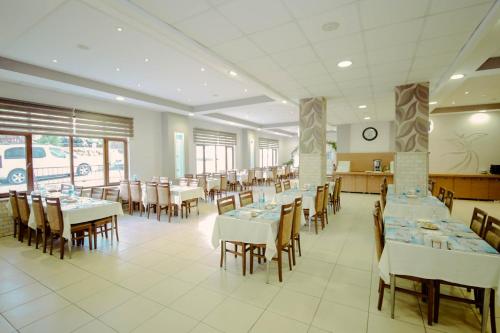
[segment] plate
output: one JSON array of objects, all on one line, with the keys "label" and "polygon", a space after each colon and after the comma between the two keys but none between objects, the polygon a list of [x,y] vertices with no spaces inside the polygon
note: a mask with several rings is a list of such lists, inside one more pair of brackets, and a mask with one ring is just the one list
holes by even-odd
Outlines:
[{"label": "plate", "polygon": [[429,222],[422,222],[419,224],[420,228],[421,228],[429,230],[438,230],[439,228],[436,224]]},{"label": "plate", "polygon": [[405,195],[409,198],[416,198],[419,197],[415,194],[407,194]]}]

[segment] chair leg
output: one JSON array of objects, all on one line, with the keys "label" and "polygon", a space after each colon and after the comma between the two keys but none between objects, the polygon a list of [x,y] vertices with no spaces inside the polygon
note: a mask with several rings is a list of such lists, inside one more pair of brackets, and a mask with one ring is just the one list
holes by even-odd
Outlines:
[{"label": "chair leg", "polygon": [[295,248],[295,240],[292,236],[291,243],[291,245],[292,257],[294,267],[296,265]]},{"label": "chair leg", "polygon": [[281,282],[283,281],[282,274],[282,253],[281,249],[278,249],[278,270],[279,282]]},{"label": "chair leg", "polygon": [[[115,216],[113,217],[114,221],[114,225],[116,237],[117,242],[119,242],[118,227],[118,221],[117,216]],[[112,233],[112,230],[111,231]]]},{"label": "chair leg", "polygon": [[13,229],[14,227],[13,233],[13,237],[16,238],[17,233],[17,229],[18,221],[17,223],[16,219],[14,219],[13,224]]},{"label": "chair leg", "polygon": [[291,248],[289,245],[287,253],[288,255],[288,260],[290,272],[292,269],[292,257]]},{"label": "chair leg", "polygon": [[[65,242],[63,237],[61,235],[60,238],[60,259],[64,259],[64,250]],[[70,243],[69,241],[68,243]]]},{"label": "chair leg", "polygon": [[300,234],[298,234],[297,241],[299,253],[299,256],[301,256],[301,245],[300,238]]},{"label": "chair leg", "polygon": [[38,227],[35,232],[35,248],[38,249],[39,247],[39,243],[40,233]]},{"label": "chair leg", "polygon": [[496,333],[496,327],[495,300],[495,290],[493,289],[491,289],[490,296],[490,304],[489,302],[490,309],[490,317],[491,329],[491,333]]},{"label": "chair leg", "polygon": [[95,226],[91,229],[93,229],[94,247],[97,248],[97,227]]},{"label": "chair leg", "polygon": [[315,233],[318,234],[318,226],[317,224],[318,220],[317,222],[318,217],[316,213],[316,216],[314,218],[315,229]]},{"label": "chair leg", "polygon": [[[253,274],[253,263],[254,251],[254,247],[251,243],[250,246],[250,274]],[[258,248],[259,254],[260,252],[260,248]]]},{"label": "chair leg", "polygon": [[242,246],[242,268],[243,276],[247,275],[246,274],[246,245],[245,242]]},{"label": "chair leg", "polygon": [[30,227],[27,227],[28,231],[28,246],[31,246],[32,230]]},{"label": "chair leg", "polygon": [[225,241],[221,241],[220,248],[221,248],[220,265],[221,269],[223,265],[224,252],[223,254],[224,251],[224,249],[223,242]]},{"label": "chair leg", "polygon": [[54,254],[53,253],[53,243],[54,237],[51,233],[50,238],[50,255]]},{"label": "chair leg", "polygon": [[379,294],[377,308],[380,312],[382,308],[383,299],[384,295],[385,284],[383,280],[381,279],[379,279]]},{"label": "chair leg", "polygon": [[47,227],[44,231],[42,237],[43,235],[43,253],[46,253],[47,243],[48,229]]},{"label": "chair leg", "polygon": [[[92,227],[90,224],[87,231],[88,233],[88,238],[89,246],[89,250],[92,250],[93,249],[92,238]],[[111,231],[112,233],[112,230]]]}]

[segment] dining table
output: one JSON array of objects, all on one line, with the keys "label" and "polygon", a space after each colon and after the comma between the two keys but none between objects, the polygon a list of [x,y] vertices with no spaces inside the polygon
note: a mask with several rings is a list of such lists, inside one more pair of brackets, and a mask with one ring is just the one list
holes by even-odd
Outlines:
[{"label": "dining table", "polygon": [[[205,198],[204,189],[201,187],[196,186],[180,185],[170,185],[170,190],[172,198],[173,203],[180,205],[184,201],[199,198]],[[145,206],[147,203],[146,183],[141,183],[142,197],[142,201]]]},{"label": "dining table", "polygon": [[412,194],[397,194],[392,191],[387,196],[387,202],[383,213],[384,231],[384,248],[379,263],[379,275],[390,287],[392,300],[390,317],[394,318],[395,296],[395,279],[397,275],[404,275],[433,280],[440,280],[478,288],[485,288],[482,313],[482,332],[486,332],[491,288],[500,290],[500,256],[498,252],[460,220],[450,217],[447,207],[434,197],[423,194],[417,197]]}]

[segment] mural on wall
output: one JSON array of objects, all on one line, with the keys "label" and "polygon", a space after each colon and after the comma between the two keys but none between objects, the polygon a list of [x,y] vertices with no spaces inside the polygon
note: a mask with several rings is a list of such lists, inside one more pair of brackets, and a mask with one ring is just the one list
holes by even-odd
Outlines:
[{"label": "mural on wall", "polygon": [[453,138],[446,139],[447,141],[454,145],[457,150],[449,152],[440,155],[444,158],[448,158],[452,159],[454,164],[448,168],[448,171],[461,172],[468,171],[475,172],[479,172],[479,156],[474,147],[477,141],[489,135],[487,133],[475,132],[477,133],[464,134],[455,133]]},{"label": "mural on wall", "polygon": [[427,152],[428,150],[429,105],[428,107],[429,97],[429,82],[422,83],[410,84],[395,87],[396,101],[396,152]]},{"label": "mural on wall", "polygon": [[324,106],[326,102],[324,98],[320,97],[309,98],[301,100],[300,121],[300,152],[305,154],[316,153],[324,153],[325,145],[325,136],[326,112],[323,112]]}]

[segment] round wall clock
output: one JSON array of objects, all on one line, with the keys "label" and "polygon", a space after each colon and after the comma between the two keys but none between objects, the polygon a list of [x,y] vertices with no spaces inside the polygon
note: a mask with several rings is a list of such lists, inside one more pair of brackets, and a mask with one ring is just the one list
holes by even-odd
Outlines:
[{"label": "round wall clock", "polygon": [[362,133],[363,138],[367,141],[372,141],[376,139],[378,135],[378,131],[373,127],[368,127],[364,129]]}]

